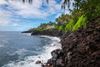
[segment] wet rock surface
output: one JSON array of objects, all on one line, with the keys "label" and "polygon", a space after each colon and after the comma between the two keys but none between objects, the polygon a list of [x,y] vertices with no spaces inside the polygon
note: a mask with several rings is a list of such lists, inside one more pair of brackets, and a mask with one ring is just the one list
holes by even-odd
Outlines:
[{"label": "wet rock surface", "polygon": [[61,49],[57,49],[51,52],[52,58],[47,61],[47,63],[42,67],[64,67],[63,57],[64,55],[63,51]]},{"label": "wet rock surface", "polygon": [[35,62],[35,64],[39,64],[43,63],[39,60]]},{"label": "wet rock surface", "polygon": [[76,32],[72,33],[65,33],[61,38],[62,50],[60,49],[55,50],[51,52],[52,58],[48,60],[48,62],[44,65],[42,66],[45,67],[100,67],[100,17],[98,17],[98,19],[97,17],[95,21],[94,19],[91,23],[88,23],[88,25],[86,29],[81,29]]},{"label": "wet rock surface", "polygon": [[31,35],[43,35],[56,36],[62,36],[63,34],[63,32],[61,31],[55,30],[57,29],[46,29],[48,30],[38,31],[34,30]]}]

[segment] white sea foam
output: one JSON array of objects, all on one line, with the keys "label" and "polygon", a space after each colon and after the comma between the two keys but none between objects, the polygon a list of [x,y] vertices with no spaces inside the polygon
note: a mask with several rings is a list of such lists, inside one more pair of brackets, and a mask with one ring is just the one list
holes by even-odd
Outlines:
[{"label": "white sea foam", "polygon": [[13,53],[7,53],[10,55],[15,55],[16,54],[22,56],[20,55],[25,55],[26,52],[29,52],[29,50],[22,48],[23,49],[19,49]]},{"label": "white sea foam", "polygon": [[8,43],[8,41],[7,40],[0,40],[0,48],[6,46],[4,45]]},{"label": "white sea foam", "polygon": [[30,36],[31,36],[31,33],[23,33],[23,35]]},{"label": "white sea foam", "polygon": [[41,36],[41,37],[45,37],[51,39],[52,41],[52,43],[51,43],[46,46],[44,46],[45,50],[39,55],[35,56],[30,56],[25,58],[24,61],[14,62],[12,62],[6,65],[2,66],[3,67],[41,67],[41,65],[39,64],[35,64],[37,60],[38,61],[39,60],[43,62],[44,63],[46,63],[49,58],[50,60],[51,56],[51,52],[54,50],[59,48],[60,49],[61,49],[60,38],[54,37],[45,36]]}]

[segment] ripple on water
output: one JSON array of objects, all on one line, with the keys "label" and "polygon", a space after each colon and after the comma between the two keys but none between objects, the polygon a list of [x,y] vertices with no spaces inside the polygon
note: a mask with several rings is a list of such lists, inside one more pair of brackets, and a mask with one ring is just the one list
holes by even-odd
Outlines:
[{"label": "ripple on water", "polygon": [[[60,39],[55,37],[50,37],[44,36],[51,39],[53,41],[51,43],[45,46],[44,47],[45,50],[42,52],[41,53],[41,54],[35,56],[31,56],[25,57],[23,61],[16,62],[12,62],[1,67],[41,67],[41,65],[37,64],[34,63],[39,60],[40,60],[44,63],[48,61],[47,60],[51,58],[51,52],[54,50],[59,48],[60,50],[61,48]],[[27,51],[23,49],[18,51],[17,50],[17,54],[18,52],[22,53],[23,50],[24,52]]]}]

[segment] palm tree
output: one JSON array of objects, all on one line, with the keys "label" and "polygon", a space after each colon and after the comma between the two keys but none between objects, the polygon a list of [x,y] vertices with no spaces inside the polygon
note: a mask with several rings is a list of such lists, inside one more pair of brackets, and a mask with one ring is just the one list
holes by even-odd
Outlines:
[{"label": "palm tree", "polygon": [[[68,7],[70,4],[70,0],[64,0],[63,5],[62,3],[62,8],[66,8],[65,7],[68,3]],[[32,1],[34,0],[28,0],[28,3],[32,4]],[[22,0],[23,3],[27,2],[25,1],[27,0]],[[48,4],[49,2],[49,0],[45,0],[47,1]]]},{"label": "palm tree", "polygon": [[[32,4],[32,1],[34,0],[28,0],[28,3]],[[22,0],[23,3],[27,2],[25,1],[27,0]]]}]

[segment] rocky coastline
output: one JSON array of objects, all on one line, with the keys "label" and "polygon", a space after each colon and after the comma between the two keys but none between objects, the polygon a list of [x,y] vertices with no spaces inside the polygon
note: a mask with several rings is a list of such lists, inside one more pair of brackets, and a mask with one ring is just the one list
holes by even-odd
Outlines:
[{"label": "rocky coastline", "polygon": [[55,29],[45,29],[47,30],[40,31],[36,30],[28,31],[21,32],[24,33],[31,33],[31,35],[43,35],[52,36],[61,37],[64,33],[65,32]]},{"label": "rocky coastline", "polygon": [[43,64],[42,63],[42,62],[39,61],[37,64],[41,64],[40,63],[42,64],[42,67],[100,67],[99,64],[100,66],[100,24],[99,20],[100,22],[100,17],[96,18],[96,19],[92,20],[92,23],[88,23],[87,28],[85,29],[81,29],[75,32],[67,33],[66,33],[59,31],[51,30],[47,30],[40,32],[34,31],[36,32],[32,32],[32,35],[43,35],[58,36],[62,39],[61,40],[62,49],[57,49],[51,52],[52,58],[50,59],[48,59],[47,63]]},{"label": "rocky coastline", "polygon": [[88,24],[87,28],[85,29],[81,29],[76,32],[68,34],[69,33],[64,34],[61,38],[62,50],[58,49],[54,51],[51,52],[52,56],[52,58],[48,60],[48,62],[42,67],[100,67],[99,64],[100,66],[100,22],[99,24],[100,18],[95,19],[97,20],[93,20],[93,22]]},{"label": "rocky coastline", "polygon": [[54,29],[46,29],[48,30],[38,31],[33,31],[31,35],[43,35],[54,36],[58,37],[63,35],[63,33],[65,32]]}]

